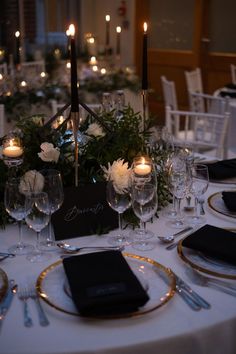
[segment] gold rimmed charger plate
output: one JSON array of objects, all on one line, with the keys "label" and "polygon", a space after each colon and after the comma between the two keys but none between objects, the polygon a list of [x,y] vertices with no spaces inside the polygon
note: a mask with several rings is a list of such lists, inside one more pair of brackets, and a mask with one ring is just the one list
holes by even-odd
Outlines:
[{"label": "gold rimmed charger plate", "polygon": [[[212,276],[229,279],[236,280],[236,265],[231,264],[221,261],[209,256],[205,255],[202,253],[183,246],[182,244],[184,239],[181,239],[178,244],[177,249],[178,254],[181,259],[195,269],[208,274]],[[228,230],[236,233],[236,229],[228,229]]]},{"label": "gold rimmed charger plate", "polygon": [[[208,204],[209,208],[218,213],[225,216],[236,219],[236,212],[233,212],[227,209],[224,202],[222,198],[222,191],[215,193],[208,197]],[[234,191],[236,190],[231,190]]]},{"label": "gold rimmed charger plate", "polygon": [[7,274],[2,270],[4,269],[0,268],[0,305],[1,303],[1,302],[5,296],[7,292],[8,288],[8,279]]},{"label": "gold rimmed charger plate", "polygon": [[[175,292],[175,278],[171,270],[152,259],[128,253],[122,253],[134,273],[140,281],[150,297],[149,301],[142,307],[136,311],[117,315],[99,316],[93,316],[100,318],[122,318],[143,315],[159,308],[169,301],[173,296]],[[80,316],[71,298],[65,288],[65,285],[67,281],[63,266],[62,260],[60,260],[50,265],[39,274],[36,285],[39,296],[47,303],[54,308],[62,312],[72,315]]]}]

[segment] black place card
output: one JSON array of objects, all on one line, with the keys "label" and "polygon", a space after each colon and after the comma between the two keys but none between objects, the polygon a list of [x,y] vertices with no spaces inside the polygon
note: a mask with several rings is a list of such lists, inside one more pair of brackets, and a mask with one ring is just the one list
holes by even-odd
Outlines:
[{"label": "black place card", "polygon": [[118,215],[114,210],[110,208],[106,200],[106,183],[97,183],[93,184],[88,184],[77,187],[67,187],[64,191],[64,201],[60,209],[52,215],[52,222],[54,230],[55,238],[57,240],[82,236],[95,234],[99,234],[107,232],[118,227]]}]

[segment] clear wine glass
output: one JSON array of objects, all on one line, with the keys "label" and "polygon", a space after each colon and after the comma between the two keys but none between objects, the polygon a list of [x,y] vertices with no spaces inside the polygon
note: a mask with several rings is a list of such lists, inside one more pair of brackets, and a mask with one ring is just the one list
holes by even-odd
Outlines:
[{"label": "clear wine glass", "polygon": [[119,228],[118,235],[109,238],[109,243],[117,246],[126,245],[130,244],[131,240],[128,236],[125,236],[123,231],[122,228],[122,215],[124,211],[128,209],[131,205],[131,197],[129,189],[127,192],[122,193],[118,193],[115,189],[111,180],[107,184],[106,191],[106,195],[107,201],[110,207],[114,210],[118,212]]},{"label": "clear wine glass", "polygon": [[135,214],[140,220],[140,228],[134,231],[134,242],[131,246],[136,249],[141,251],[145,251],[150,250],[154,248],[154,244],[150,243],[148,240],[154,236],[154,235],[151,231],[146,229],[146,222],[150,220],[156,213],[158,204],[157,200],[157,196],[156,185],[149,183],[139,185],[132,185],[132,207]]},{"label": "clear wine glass", "polygon": [[170,177],[170,186],[172,193],[176,200],[176,212],[177,214],[175,220],[169,222],[169,226],[176,228],[183,228],[185,225],[183,218],[184,220],[184,218],[181,213],[180,204],[181,206],[181,201],[186,195],[188,187],[188,174],[186,173],[186,169],[181,169],[183,170],[173,170]]},{"label": "clear wine glass", "polygon": [[48,260],[50,258],[50,254],[43,252],[40,248],[40,238],[41,230],[49,224],[50,218],[50,209],[48,197],[47,193],[43,192],[37,192],[33,193],[29,193],[26,195],[25,204],[26,215],[25,218],[27,225],[37,233],[36,250],[27,256],[27,259],[32,262],[40,262]]},{"label": "clear wine glass", "polygon": [[207,190],[209,183],[209,179],[208,168],[206,165],[200,164],[194,164],[191,169],[191,180],[190,191],[194,197],[195,199],[195,211],[194,215],[189,217],[189,222],[195,225],[201,224],[205,222],[205,218],[204,217],[199,215],[198,210],[198,200]]},{"label": "clear wine glass", "polygon": [[9,248],[9,252],[18,255],[23,255],[27,254],[33,250],[34,248],[32,245],[24,243],[22,240],[22,221],[25,217],[25,194],[21,192],[20,187],[20,178],[11,178],[6,182],[4,196],[4,202],[6,210],[11,217],[17,220],[19,231],[19,240],[17,244],[13,245]]},{"label": "clear wine glass", "polygon": [[60,172],[54,169],[44,169],[46,170],[41,170],[40,172],[44,177],[44,184],[43,191],[47,193],[49,202],[50,218],[48,235],[46,241],[41,241],[40,246],[42,250],[46,250],[50,251],[57,250],[58,248],[54,239],[53,236],[52,230],[51,215],[59,209],[63,203],[64,197],[63,187],[62,180]]}]

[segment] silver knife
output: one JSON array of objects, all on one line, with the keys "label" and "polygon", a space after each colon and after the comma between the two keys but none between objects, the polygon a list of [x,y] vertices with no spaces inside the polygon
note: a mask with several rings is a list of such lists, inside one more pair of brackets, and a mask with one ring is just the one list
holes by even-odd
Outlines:
[{"label": "silver knife", "polygon": [[184,281],[177,275],[172,271],[176,279],[176,284],[181,288],[185,290],[202,308],[206,309],[210,309],[211,307],[211,305],[203,298],[197,293]]},{"label": "silver knife", "polygon": [[10,280],[9,283],[9,288],[7,292],[6,296],[3,301],[1,305],[0,306],[0,328],[1,330],[1,325],[9,309],[13,299],[14,295],[17,291],[17,285],[16,285],[14,280]]}]

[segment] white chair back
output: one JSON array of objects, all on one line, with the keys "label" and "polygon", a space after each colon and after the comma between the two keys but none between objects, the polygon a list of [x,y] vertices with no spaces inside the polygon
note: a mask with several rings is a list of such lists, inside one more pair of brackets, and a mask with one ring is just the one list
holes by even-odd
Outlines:
[{"label": "white chair back", "polygon": [[229,111],[229,99],[228,97],[224,98],[203,93],[189,92],[190,110],[196,112],[201,112],[219,114],[224,114],[224,113]]},{"label": "white chair back", "polygon": [[236,65],[232,64],[230,65],[231,73],[231,77],[232,83],[236,85]]},{"label": "white chair back", "polygon": [[[165,76],[161,76],[161,80],[163,93],[165,108],[165,110],[167,106],[174,110],[178,110],[178,106],[177,99],[175,83],[172,81],[167,80]],[[165,125],[168,131],[172,131],[176,134],[178,133],[179,129],[179,121],[177,116],[175,120],[169,120],[169,115],[165,114]]]},{"label": "white chair back", "polygon": [[221,158],[227,158],[226,141],[227,133],[228,129],[229,117],[229,113],[219,114],[185,111],[173,110],[169,107],[167,107],[166,112],[168,119],[173,121],[177,119],[179,123],[183,128],[183,130],[180,130],[176,135],[176,131],[169,131],[174,135],[175,143],[180,144],[187,143],[191,143],[196,150],[197,151],[202,152],[212,150],[214,151],[216,157]]},{"label": "white chair back", "polygon": [[189,71],[185,71],[185,76],[187,88],[188,92],[195,92],[202,93],[203,91],[203,85],[202,80],[201,69],[199,68],[194,69],[196,70]]}]

